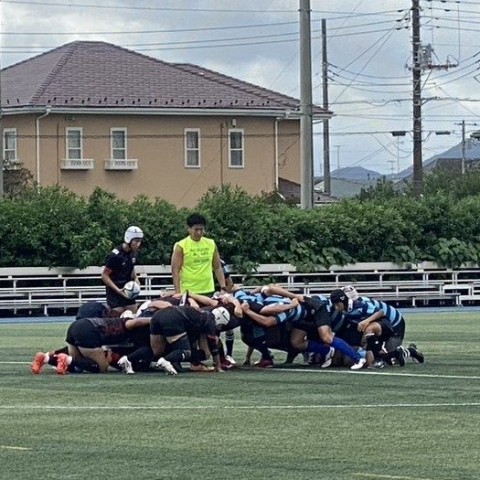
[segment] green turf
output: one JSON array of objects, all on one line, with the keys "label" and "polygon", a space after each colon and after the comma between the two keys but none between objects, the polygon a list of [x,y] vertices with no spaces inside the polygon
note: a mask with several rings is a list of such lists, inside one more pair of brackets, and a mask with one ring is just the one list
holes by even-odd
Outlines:
[{"label": "green turf", "polygon": [[[173,378],[156,373],[127,376],[121,374],[59,376],[46,368],[41,376],[31,376],[28,363],[35,352],[61,346],[66,328],[64,324],[30,324],[0,325],[0,479],[250,479],[435,480],[480,479],[480,313],[459,313],[452,309],[452,313],[418,314],[408,317],[407,342],[415,340],[426,354],[427,362],[422,365],[408,364],[403,368],[356,372],[340,369],[319,370],[301,367],[265,371],[239,370],[221,374],[186,373]],[[244,350],[237,339],[236,355],[240,360]],[[276,360],[284,357],[276,353]]]}]

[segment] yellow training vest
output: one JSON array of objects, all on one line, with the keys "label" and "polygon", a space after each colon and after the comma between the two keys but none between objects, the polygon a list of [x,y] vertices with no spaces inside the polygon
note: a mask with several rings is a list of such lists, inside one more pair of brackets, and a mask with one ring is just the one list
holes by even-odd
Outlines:
[{"label": "yellow training vest", "polygon": [[189,235],[174,245],[182,248],[183,252],[183,264],[180,271],[180,287],[182,293],[186,291],[199,294],[214,292],[213,263],[213,259],[216,246],[214,240],[203,237],[198,241],[193,241]]}]

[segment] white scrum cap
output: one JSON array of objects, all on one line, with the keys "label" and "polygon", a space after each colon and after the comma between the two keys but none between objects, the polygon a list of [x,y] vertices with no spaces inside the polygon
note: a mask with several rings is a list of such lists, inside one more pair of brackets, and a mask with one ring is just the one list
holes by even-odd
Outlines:
[{"label": "white scrum cap", "polygon": [[227,324],[230,320],[230,315],[226,308],[224,307],[219,307],[212,310],[212,314],[213,314],[215,318],[215,322],[217,326],[223,326]]},{"label": "white scrum cap", "polygon": [[142,230],[137,226],[130,226],[125,232],[124,239],[125,243],[131,244],[129,243],[134,239],[143,239],[144,235]]}]

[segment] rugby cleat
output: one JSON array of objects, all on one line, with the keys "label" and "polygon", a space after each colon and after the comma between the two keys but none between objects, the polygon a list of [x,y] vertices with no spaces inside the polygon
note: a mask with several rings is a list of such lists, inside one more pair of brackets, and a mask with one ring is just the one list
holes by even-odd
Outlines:
[{"label": "rugby cleat", "polygon": [[396,358],[400,367],[404,367],[406,362],[406,358],[408,357],[408,353],[404,347],[400,346],[399,345],[396,349],[397,354],[397,358]]},{"label": "rugby cleat", "polygon": [[237,363],[235,359],[231,356],[230,355],[226,355],[225,358],[225,360],[229,362],[232,366],[235,366]]},{"label": "rugby cleat", "polygon": [[330,348],[329,352],[325,355],[325,358],[323,362],[320,366],[322,368],[328,368],[331,364],[333,360],[333,357],[335,352],[335,348],[331,347]]},{"label": "rugby cleat", "polygon": [[46,354],[42,352],[37,352],[35,355],[31,364],[31,373],[37,375],[41,373],[44,365],[45,365],[46,361]]},{"label": "rugby cleat", "polygon": [[415,363],[424,363],[425,359],[423,354],[419,351],[418,352],[416,344],[412,343],[410,343],[408,349],[411,357]]},{"label": "rugby cleat", "polygon": [[359,370],[363,368],[366,362],[366,358],[361,358],[349,368],[352,370]]},{"label": "rugby cleat", "polygon": [[129,360],[127,356],[123,356],[118,360],[117,364],[125,374],[133,374],[135,373],[133,369],[132,364]]},{"label": "rugby cleat", "polygon": [[359,349],[358,352],[360,356],[360,358],[349,368],[352,370],[358,370],[362,369],[365,365],[367,361],[366,357],[366,353],[365,350],[361,349]]},{"label": "rugby cleat", "polygon": [[259,368],[273,368],[274,364],[273,365],[273,360],[269,359],[261,359],[260,361],[256,362],[255,361],[254,367]]},{"label": "rugby cleat", "polygon": [[169,375],[177,375],[177,372],[171,363],[163,358],[160,358],[156,363],[156,367],[162,369]]},{"label": "rugby cleat", "polygon": [[68,360],[68,355],[64,354],[65,353],[61,353],[57,355],[57,363],[56,370],[57,374],[64,375],[69,374],[68,369],[69,365]]}]

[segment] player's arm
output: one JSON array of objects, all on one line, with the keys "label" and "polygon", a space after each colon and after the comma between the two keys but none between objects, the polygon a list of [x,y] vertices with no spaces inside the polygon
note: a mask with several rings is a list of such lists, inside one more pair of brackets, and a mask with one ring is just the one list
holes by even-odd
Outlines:
[{"label": "player's arm", "polygon": [[171,269],[174,287],[176,293],[181,293],[180,284],[180,272],[183,265],[184,256],[183,254],[183,250],[180,246],[176,244],[173,251],[171,259]]},{"label": "player's arm", "polygon": [[274,304],[266,306],[261,309],[260,313],[264,315],[274,315],[282,313],[290,310],[296,308],[299,304],[298,300],[294,299],[289,303],[287,304]]},{"label": "player's arm", "polygon": [[160,310],[160,309],[172,307],[172,304],[169,302],[162,300],[152,300],[148,307],[149,308]]},{"label": "player's arm", "polygon": [[246,315],[251,319],[262,326],[267,328],[272,327],[278,324],[277,319],[273,316],[266,316],[255,312],[251,310],[249,305],[246,301],[242,305],[242,309],[245,315]]},{"label": "player's arm", "polygon": [[220,288],[222,291],[226,291],[226,282],[222,265],[219,253],[217,247],[215,247],[212,264],[212,266],[215,276]]},{"label": "player's arm", "polygon": [[280,286],[275,284],[270,284],[261,288],[262,293],[268,296],[273,295],[278,295],[292,300],[296,299],[302,302],[304,295],[295,294]]},{"label": "player's arm", "polygon": [[381,319],[385,316],[385,313],[381,310],[377,310],[377,311],[365,319],[358,323],[357,329],[360,333],[361,332],[365,331],[368,326],[372,323],[377,321]]},{"label": "player's arm", "polygon": [[206,338],[209,350],[212,356],[214,366],[216,372],[222,372],[220,356],[219,351],[219,339],[217,335],[211,333],[206,335]]},{"label": "player's arm", "polygon": [[116,286],[112,279],[111,280],[111,275],[113,270],[107,266],[105,266],[102,273],[102,280],[105,285],[120,295],[126,298],[127,298],[123,290]]},{"label": "player's arm", "polygon": [[189,291],[188,296],[188,300],[193,299],[197,304],[198,307],[200,305],[205,306],[210,306],[214,307],[218,306],[218,301],[209,297],[202,295],[191,293]]},{"label": "player's arm", "polygon": [[226,304],[230,304],[234,305],[234,315],[240,318],[243,317],[243,311],[241,305],[241,304],[238,299],[236,299],[233,295],[229,294],[222,296],[222,298],[224,303]]},{"label": "player's arm", "polygon": [[125,328],[129,330],[146,326],[150,325],[150,322],[151,318],[149,317],[138,317],[136,318],[127,320],[125,324]]}]

